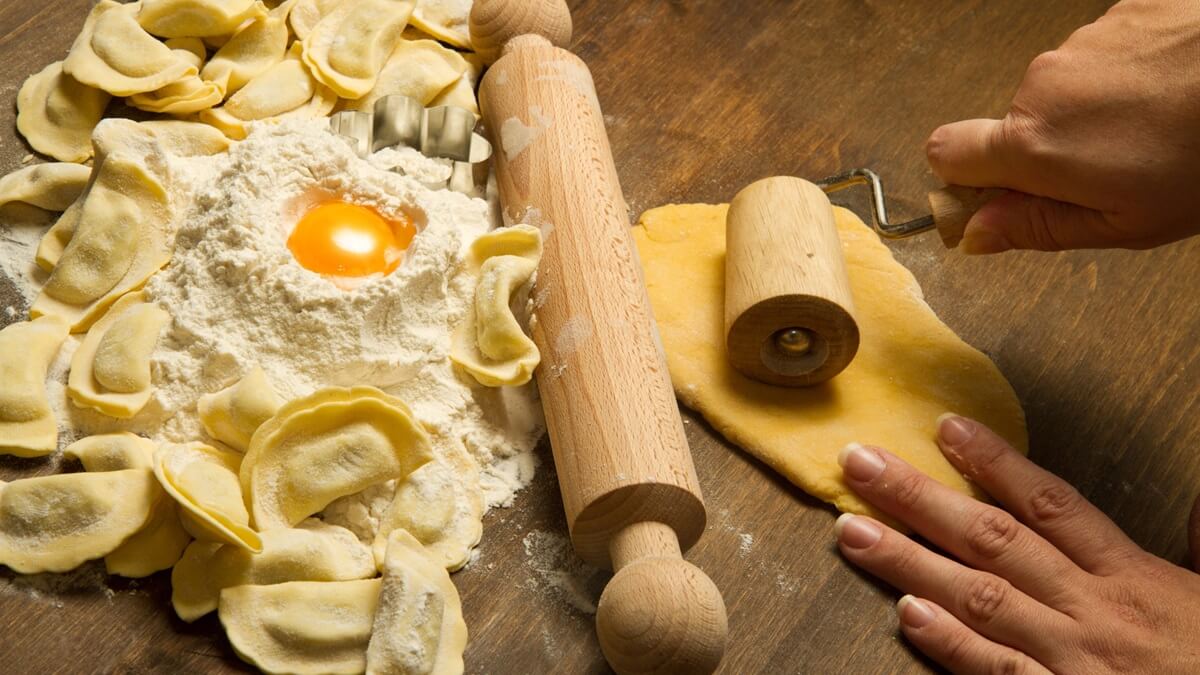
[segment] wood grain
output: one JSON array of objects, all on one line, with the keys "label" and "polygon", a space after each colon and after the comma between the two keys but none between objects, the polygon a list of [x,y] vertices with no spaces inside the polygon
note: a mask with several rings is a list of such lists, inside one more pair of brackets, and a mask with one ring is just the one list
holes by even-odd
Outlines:
[{"label": "wood grain", "polygon": [[[1108,8],[1105,0],[987,2],[983,0],[747,2],[632,0],[618,3],[574,1],[574,47],[593,71],[630,214],[667,202],[725,202],[752,180],[781,173],[815,179],[863,165],[883,175],[898,219],[919,214],[927,191],[939,187],[921,155],[925,136],[941,122],[1003,113],[1029,61]],[[1200,481],[1200,307],[1192,282],[1200,270],[1200,242],[1185,242],[1149,252],[1010,253],[980,260],[945,251],[935,234],[889,245],[922,283],[931,306],[964,338],[993,357],[1019,393],[1029,418],[1033,459],[1072,482],[1149,551],[1182,563],[1186,548],[1186,517]],[[893,606],[896,594],[843,565],[832,544],[833,513],[718,438],[699,419],[685,412],[685,423],[710,516],[709,528],[688,558],[713,576],[728,606],[730,637],[723,673],[922,673],[932,669],[897,636]],[[480,561],[455,576],[471,635],[466,661],[471,673],[606,673],[590,616],[550,589],[547,561],[565,524],[547,449],[537,478],[510,509],[489,513]],[[225,673],[246,671],[226,645],[213,617],[190,627],[172,618],[165,575],[138,585],[117,581],[112,598],[90,590],[36,597],[8,572],[0,572],[0,663],[13,672]],[[0,96],[12,102],[22,78],[63,55],[83,20],[89,0],[0,2]],[[13,109],[0,106],[0,172],[13,170],[28,150],[13,132]],[[571,578],[594,602],[607,576],[583,570]],[[0,480],[41,463],[0,462]],[[12,285],[0,278],[0,305],[11,304]],[[865,215],[866,200],[850,204]]]}]

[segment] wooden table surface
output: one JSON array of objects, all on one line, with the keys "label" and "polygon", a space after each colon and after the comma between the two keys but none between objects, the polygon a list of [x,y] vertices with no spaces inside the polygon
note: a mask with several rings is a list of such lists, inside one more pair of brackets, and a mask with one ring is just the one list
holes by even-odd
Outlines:
[{"label": "wooden table surface", "polygon": [[[923,158],[922,140],[940,123],[968,117],[1002,115],[1031,57],[1060,43],[1073,29],[1103,13],[1105,1],[981,0],[699,2],[694,0],[574,1],[575,47],[594,72],[631,215],[667,202],[726,202],[743,184],[778,173],[818,178],[851,167],[870,166],[884,176],[898,216],[916,212],[925,190],[937,186]],[[1196,394],[1200,371],[1200,302],[1193,288],[1200,268],[1200,241],[1147,252],[1015,253],[975,260],[944,251],[933,235],[891,246],[921,282],[931,305],[950,326],[996,361],[1020,395],[1028,416],[1034,460],[1072,482],[1148,550],[1177,562],[1185,559],[1185,518],[1200,481],[1200,409]],[[833,513],[715,435],[697,415],[684,414],[710,517],[709,530],[689,555],[723,589],[731,628],[723,673],[910,673],[932,668],[898,638],[893,607],[897,594],[843,565],[832,542]],[[607,578],[574,562],[562,551],[563,515],[547,447],[543,464],[534,483],[511,507],[489,513],[479,561],[456,576],[471,633],[466,669],[471,673],[606,672],[587,610]],[[214,615],[190,626],[173,617],[166,574],[138,583],[114,580],[106,594],[85,578],[69,590],[50,594],[0,570],[0,670],[8,672],[224,672],[246,670],[226,644]],[[12,101],[23,78],[64,55],[90,6],[90,0],[13,0],[0,5],[0,173],[15,169],[28,150],[14,133]],[[0,478],[9,479],[37,462],[0,461]]]}]

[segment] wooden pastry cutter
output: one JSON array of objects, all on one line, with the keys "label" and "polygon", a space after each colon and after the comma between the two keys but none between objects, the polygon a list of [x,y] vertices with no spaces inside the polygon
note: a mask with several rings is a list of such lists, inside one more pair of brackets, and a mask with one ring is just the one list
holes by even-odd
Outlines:
[{"label": "wooden pastry cutter", "polygon": [[904,238],[937,228],[946,247],[956,247],[972,214],[1003,190],[948,186],[928,194],[931,214],[902,223],[889,222],[881,179],[870,169],[855,169],[814,183],[791,177],[768,178],[747,186],[732,200],[726,222],[727,251],[726,256],[725,319],[727,355],[731,365],[742,374],[768,384],[792,387],[816,385],[831,379],[847,367],[857,352],[860,339],[842,248],[828,194],[859,185],[869,186],[872,198],[872,228],[886,239]]}]

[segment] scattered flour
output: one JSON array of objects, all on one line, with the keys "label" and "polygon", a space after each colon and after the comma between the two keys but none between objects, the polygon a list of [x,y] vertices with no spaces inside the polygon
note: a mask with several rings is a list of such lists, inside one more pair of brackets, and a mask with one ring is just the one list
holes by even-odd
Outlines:
[{"label": "scattered flour", "polygon": [[527,533],[522,541],[529,566],[536,576],[525,583],[532,590],[548,593],[581,613],[590,615],[596,613],[596,601],[604,582],[603,572],[585,562],[576,555],[568,538],[560,534],[536,530]]},{"label": "scattered flour", "polygon": [[743,558],[750,554],[753,549],[754,543],[754,538],[752,534],[746,533],[739,533],[738,536],[740,541],[739,546],[739,553]]},{"label": "scattered flour", "polygon": [[[356,157],[347,143],[327,132],[324,120],[255,126],[246,140],[213,157],[171,158],[171,192],[177,232],[174,258],[144,287],[148,299],[166,309],[174,320],[160,338],[150,364],[156,389],[148,405],[131,420],[116,420],[69,403],[65,383],[70,360],[82,336],[69,337],[51,369],[47,390],[63,431],[62,444],[88,434],[126,429],[162,441],[206,440],[195,411],[198,396],[229,386],[256,364],[262,367],[282,399],[294,399],[326,386],[373,385],[405,401],[430,432],[437,451],[460,441],[480,465],[487,506],[506,506],[532,478],[537,464],[532,451],[545,426],[534,386],[488,390],[456,371],[448,359],[451,329],[464,318],[475,284],[464,262],[468,245],[498,221],[494,199],[475,199],[456,192],[428,187],[444,179],[447,164],[407,149],[386,149],[366,160]],[[372,207],[387,219],[409,218],[420,230],[394,273],[340,284],[300,267],[285,245],[291,226],[310,206],[334,198]],[[0,229],[0,272],[17,284],[28,304],[44,281],[31,259],[44,228],[17,226]],[[396,487],[389,482],[335,503],[325,515],[364,536],[374,530]],[[26,308],[9,308],[9,316]]]}]

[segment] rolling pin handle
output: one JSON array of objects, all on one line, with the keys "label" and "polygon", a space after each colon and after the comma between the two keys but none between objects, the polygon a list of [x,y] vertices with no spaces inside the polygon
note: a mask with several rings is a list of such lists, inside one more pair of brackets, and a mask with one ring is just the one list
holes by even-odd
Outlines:
[{"label": "rolling pin handle", "polygon": [[603,592],[597,608],[597,634],[606,659],[618,673],[711,673],[718,667],[724,653],[727,630],[726,611],[721,594],[713,582],[698,568],[682,559],[678,538],[669,526],[656,522],[640,522],[629,525],[614,536],[610,543],[610,553],[616,573]]},{"label": "rolling pin handle", "polygon": [[955,248],[961,242],[966,225],[974,214],[985,204],[1006,191],[998,188],[979,188],[952,185],[930,192],[928,196],[931,213],[936,227],[946,248]]},{"label": "rolling pin handle", "polygon": [[474,0],[469,17],[469,27],[472,45],[477,55],[490,65],[500,57],[506,44],[515,37],[523,35],[539,35],[558,47],[567,47],[571,40],[573,28],[570,12],[564,0]]}]

